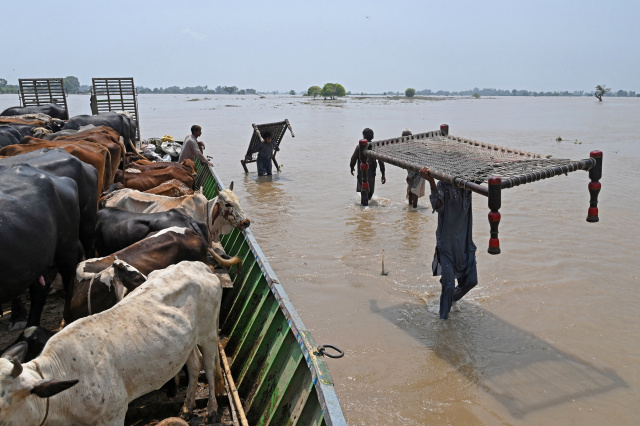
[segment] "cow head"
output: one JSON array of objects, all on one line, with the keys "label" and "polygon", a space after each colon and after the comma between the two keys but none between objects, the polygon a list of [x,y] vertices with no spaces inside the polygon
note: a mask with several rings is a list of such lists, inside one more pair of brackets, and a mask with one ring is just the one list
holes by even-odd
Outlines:
[{"label": "cow head", "polygon": [[136,269],[136,268],[121,260],[117,260],[113,262],[114,276],[115,285],[121,285],[126,288],[129,292],[132,291],[146,281],[147,277]]},{"label": "cow head", "polygon": [[231,189],[227,189],[219,192],[218,196],[209,202],[212,207],[212,211],[209,217],[211,221],[209,225],[210,242],[218,242],[221,235],[230,233],[235,228],[242,230],[250,226],[250,220],[245,215],[240,205],[238,197],[233,193]]},{"label": "cow head", "polygon": [[63,391],[77,384],[78,380],[63,381],[53,380],[44,380],[34,368],[23,368],[21,361],[26,353],[28,345],[24,342],[20,342],[3,353],[0,359],[0,424],[10,424],[14,422],[22,424],[39,424],[45,415],[45,404],[37,398],[47,398]]}]

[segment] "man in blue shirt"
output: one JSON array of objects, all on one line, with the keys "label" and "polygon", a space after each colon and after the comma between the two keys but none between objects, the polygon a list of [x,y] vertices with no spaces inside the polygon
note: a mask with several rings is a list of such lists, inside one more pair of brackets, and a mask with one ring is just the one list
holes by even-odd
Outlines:
[{"label": "man in blue shirt", "polygon": [[[469,291],[477,285],[476,247],[472,240],[472,194],[469,190],[458,188],[453,185],[440,181],[436,185],[434,179],[430,174],[429,168],[425,167],[419,171],[420,176],[429,182],[431,189],[430,200],[434,211],[438,211],[438,225],[436,233],[437,244],[432,265],[433,276],[442,275],[440,280],[442,287],[439,313],[441,319],[447,319],[453,302],[457,302]],[[458,285],[454,285],[457,279]]]}]

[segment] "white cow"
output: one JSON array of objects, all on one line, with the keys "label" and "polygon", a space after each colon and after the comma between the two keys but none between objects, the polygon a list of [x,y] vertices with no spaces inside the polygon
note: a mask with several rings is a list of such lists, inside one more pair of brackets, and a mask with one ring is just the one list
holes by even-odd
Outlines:
[{"label": "white cow", "polygon": [[233,184],[231,184],[229,189],[220,191],[217,197],[209,200],[199,191],[194,194],[180,197],[171,197],[146,193],[127,188],[115,191],[107,195],[102,202],[103,207],[113,207],[132,212],[141,213],[151,213],[167,211],[176,208],[183,208],[188,215],[197,221],[205,223],[209,233],[209,241],[215,243],[219,242],[220,236],[231,232],[233,228],[244,229],[250,225],[250,220],[246,218],[237,196],[232,192]]},{"label": "white cow", "polygon": [[[186,362],[189,375],[189,384],[182,414],[188,416],[195,407],[195,393],[200,368],[199,345],[209,388],[208,416],[215,420],[217,409],[216,392],[223,393],[218,346],[218,326],[222,290],[218,279],[204,263],[186,261],[149,274],[147,281],[114,307],[98,314],[78,320],[62,330],[50,339],[39,357],[23,365],[16,359],[0,358],[0,425],[72,424],[95,425],[123,425],[129,402],[151,391],[158,389],[177,374]],[[136,274],[136,269],[119,260],[121,269]]]}]

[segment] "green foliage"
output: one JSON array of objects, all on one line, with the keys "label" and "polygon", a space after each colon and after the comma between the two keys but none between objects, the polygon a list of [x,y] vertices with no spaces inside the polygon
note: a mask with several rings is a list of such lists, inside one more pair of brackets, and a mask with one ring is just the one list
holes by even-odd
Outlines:
[{"label": "green foliage", "polygon": [[595,97],[598,98],[599,101],[602,101],[602,96],[611,91],[611,89],[606,87],[605,85],[597,85],[596,88]]},{"label": "green foliage", "polygon": [[290,90],[289,93],[289,95],[294,95],[296,94],[295,90]]},{"label": "green foliage", "polygon": [[246,93],[249,94],[256,94],[256,90],[254,89],[246,89]]},{"label": "green foliage", "polygon": [[67,93],[78,93],[80,87],[80,83],[77,77],[73,76],[68,76],[63,79],[63,81],[64,87]]},{"label": "green foliage", "polygon": [[346,95],[346,91],[341,84],[333,83],[327,83],[322,87],[321,95],[325,98],[335,99],[335,97],[341,97]]},{"label": "green foliage", "polygon": [[308,96],[312,96],[315,98],[321,94],[322,90],[319,86],[312,86],[308,88],[307,94]]},{"label": "green foliage", "polygon": [[3,88],[7,86],[7,80],[3,78],[0,78],[0,88]]},{"label": "green foliage", "polygon": [[235,86],[226,86],[224,87],[223,88],[224,92],[228,93],[229,94],[233,94],[237,92],[238,88]]},{"label": "green foliage", "polygon": [[417,91],[413,88],[407,88],[405,91],[405,96],[411,98],[415,96],[416,92]]},{"label": "green foliage", "polygon": [[474,92],[472,96],[474,97],[472,98],[478,99],[482,96],[477,92]]}]

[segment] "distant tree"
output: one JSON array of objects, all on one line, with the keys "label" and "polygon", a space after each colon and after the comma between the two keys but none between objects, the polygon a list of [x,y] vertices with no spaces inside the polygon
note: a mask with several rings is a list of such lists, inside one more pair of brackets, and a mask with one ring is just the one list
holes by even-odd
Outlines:
[{"label": "distant tree", "polygon": [[246,93],[249,94],[256,94],[256,90],[254,89],[246,89]]},{"label": "distant tree", "polygon": [[223,86],[223,91],[227,93],[228,94],[233,94],[237,92],[238,88],[235,86],[225,86],[224,88]]},{"label": "distant tree", "polygon": [[78,92],[80,85],[78,78],[74,76],[68,76],[63,79],[63,83],[66,91],[68,93],[78,93]]},{"label": "distant tree", "polygon": [[477,99],[481,97],[481,96],[478,92],[474,92],[472,96],[473,96],[473,98]]},{"label": "distant tree", "polygon": [[296,94],[295,90],[290,90],[289,93],[289,95],[294,95]]},{"label": "distant tree", "polygon": [[2,88],[8,85],[6,84],[8,83],[6,79],[2,78],[0,78],[0,88]]},{"label": "distant tree", "polygon": [[308,96],[312,96],[315,98],[321,94],[322,93],[322,89],[318,86],[312,86],[308,88],[307,94]]},{"label": "distant tree", "polygon": [[405,96],[410,98],[414,97],[416,93],[416,89],[412,88],[407,88],[405,91]]},{"label": "distant tree", "polygon": [[346,95],[346,91],[344,87],[340,84],[336,83],[335,86],[335,96],[339,97],[343,97]]},{"label": "distant tree", "polygon": [[327,83],[323,86],[321,94],[326,100],[327,97],[331,99],[335,99],[335,84],[331,83]]},{"label": "distant tree", "polygon": [[611,89],[606,87],[605,85],[597,85],[596,88],[595,97],[599,99],[599,101],[602,101],[602,96],[611,91]]}]

